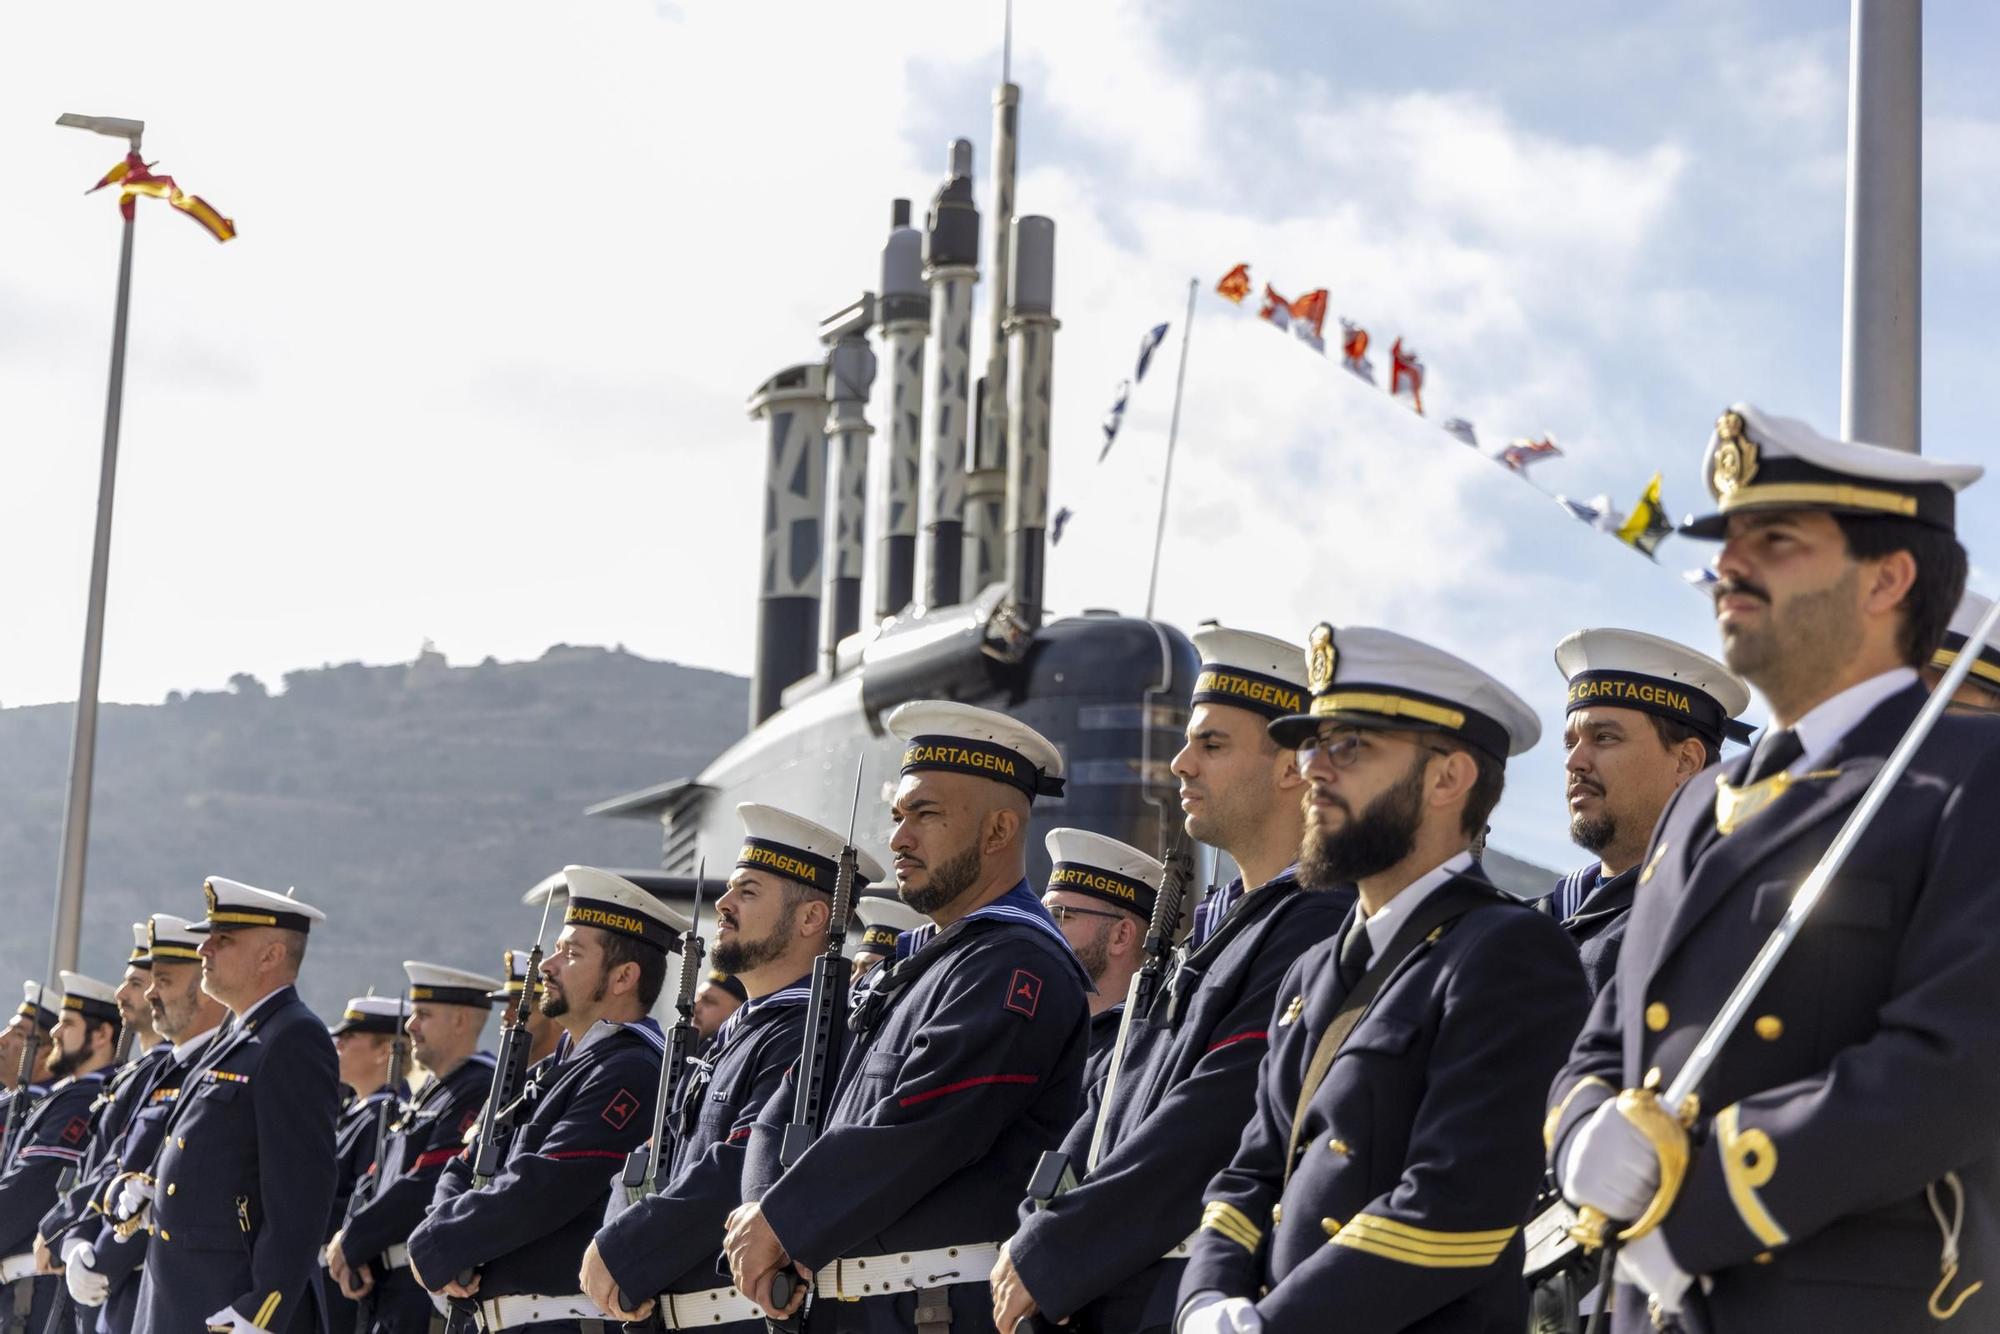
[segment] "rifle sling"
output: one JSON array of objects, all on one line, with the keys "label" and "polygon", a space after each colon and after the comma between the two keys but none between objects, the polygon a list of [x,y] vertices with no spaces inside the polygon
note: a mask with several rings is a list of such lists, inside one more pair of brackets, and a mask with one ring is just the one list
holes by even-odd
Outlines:
[{"label": "rifle sling", "polygon": [[[1309,1106],[1349,1036],[1369,1009],[1386,981],[1418,947],[1441,933],[1467,913],[1500,902],[1490,891],[1448,886],[1431,895],[1399,930],[1381,956],[1375,959],[1342,1003],[1318,1041],[1306,1071],[1293,1114],[1281,1187],[1288,1182],[1298,1158],[1299,1144]],[[1354,912],[1362,911],[1358,900]]]}]

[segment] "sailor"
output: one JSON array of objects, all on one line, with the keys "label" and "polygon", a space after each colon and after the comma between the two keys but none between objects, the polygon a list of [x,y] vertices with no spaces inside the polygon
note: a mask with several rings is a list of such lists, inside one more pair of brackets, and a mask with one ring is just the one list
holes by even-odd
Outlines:
[{"label": "sailor", "polygon": [[395,1120],[385,1157],[355,1187],[344,1224],[324,1249],[328,1274],[346,1297],[367,1304],[372,1334],[424,1334],[434,1308],[427,1292],[411,1274],[407,1240],[427,1211],[444,1166],[461,1152],[490,1090],[495,1058],[478,1047],[495,991],[505,984],[488,976],[433,963],[405,960],[409,1008],[405,1026],[415,1061],[431,1078]]},{"label": "sailor", "polygon": [[295,985],[311,927],[326,915],[301,900],[212,876],[203,884],[208,914],[188,930],[205,938],[199,948],[203,990],[229,1009],[229,1028],[209,1042],[189,1071],[166,1120],[151,1177],[127,1182],[125,1216],[150,1228],[135,1328],[141,1334],[183,1334],[191,1330],[257,1331],[312,1330],[316,1254],[334,1183],[333,1130],[339,1100],[335,1057],[324,1027],[298,996]]},{"label": "sailor", "polygon": [[[506,979],[504,988],[495,992],[490,998],[502,1008],[503,1017],[512,1016],[526,985],[526,967],[530,952],[514,949],[503,951],[503,969]],[[548,1017],[538,1005],[522,1016],[530,1037],[528,1063],[532,1068],[553,1053],[563,1031],[556,1021]]]},{"label": "sailor", "polygon": [[[4,1073],[6,1096],[0,1100],[0,1113],[6,1113],[16,1098],[25,1099],[29,1109],[48,1092],[44,1077],[55,1027],[61,1015],[49,1006],[60,999],[53,993],[45,993],[42,983],[30,981],[23,984],[23,1001],[0,1034],[0,1073]],[[12,1157],[5,1130],[8,1121],[0,1121],[0,1168]],[[29,1038],[33,1037],[31,1054]]]},{"label": "sailor", "polygon": [[1610,980],[1625,931],[1643,853],[1660,813],[1679,786],[1718,760],[1724,735],[1741,742],[1748,734],[1734,721],[1749,704],[1749,688],[1713,658],[1651,634],[1619,629],[1584,629],[1565,637],[1555,648],[1555,662],[1567,684],[1564,736],[1566,787],[1572,841],[1597,856],[1597,861],[1567,875],[1539,904],[1561,923],[1577,946],[1594,995]]},{"label": "sailor", "polygon": [[[601,1229],[583,1259],[581,1286],[609,1315],[624,1321],[646,1320],[657,1306],[666,1329],[718,1328],[730,1334],[762,1334],[762,1319],[752,1303],[723,1281],[721,1242],[726,1218],[741,1201],[745,1150],[757,1118],[801,1053],[814,959],[824,953],[843,838],[832,830],[768,805],[739,804],[744,839],[726,890],[717,905],[713,960],[744,986],[748,1000],[726,1020],[714,1044],[682,1083],[669,1113],[669,1158],[662,1162],[659,1191],[631,1205]],[[880,882],[884,871],[864,852],[858,857],[857,882]]]},{"label": "sailor", "polygon": [[720,969],[712,969],[697,990],[695,998],[694,1023],[702,1048],[712,1042],[722,1026],[747,1000],[747,991],[740,980]]},{"label": "sailor", "polygon": [[856,913],[861,930],[851,950],[852,978],[857,982],[879,964],[894,960],[897,956],[897,943],[900,935],[925,924],[929,920],[891,894],[873,894],[858,899]]},{"label": "sailor", "polygon": [[1079,1111],[1087,1031],[1087,977],[1025,877],[1030,802],[1061,793],[1062,756],[1045,737],[1005,715],[959,703],[924,701],[903,705],[888,717],[889,730],[905,745],[889,840],[900,897],[932,920],[911,954],[885,969],[849,1020],[850,1038],[821,1134],[775,1183],[777,1148],[790,1111],[790,1075],[753,1132],[745,1204],[732,1214],[725,1247],[738,1289],[772,1312],[771,1281],[780,1266],[815,1276],[812,1328],[990,1330],[989,1272],[1012,1225],[1014,1206],[1041,1153],[1055,1147]]},{"label": "sailor", "polygon": [[1200,904],[1187,951],[1134,1029],[1107,1112],[1098,1088],[1067,1137],[1063,1149],[1082,1184],[1039,1211],[1026,1208],[994,1279],[997,1323],[1007,1331],[1029,1310],[1101,1331],[1158,1330],[1171,1325],[1189,1237],[1200,1222],[1203,1189],[1229,1159],[1254,1108],[1258,1065],[1265,1052],[1278,985],[1302,952],[1336,932],[1355,898],[1351,885],[1332,885],[1307,894],[1293,868],[1304,826],[1300,802],[1306,786],[1292,752],[1271,739],[1270,721],[1305,710],[1307,695],[1306,652],[1288,641],[1210,624],[1192,636],[1202,659],[1182,750],[1173,759],[1188,836],[1227,852],[1241,874]]},{"label": "sailor", "polygon": [[52,1082],[47,1093],[25,1117],[0,1177],[0,1277],[9,1283],[40,1268],[45,1272],[34,1281],[29,1329],[43,1330],[61,1281],[36,1263],[35,1245],[41,1220],[57,1202],[62,1176],[80,1169],[87,1150],[96,1102],[111,1070],[121,1024],[114,986],[64,970],[60,1015],[46,1050],[45,1068]]},{"label": "sailor", "polygon": [[663,986],[670,951],[677,951],[687,924],[647,891],[612,873],[573,864],[563,871],[568,891],[562,931],[543,966],[543,1012],[563,1029],[555,1052],[528,1080],[528,1112],[515,1124],[499,1174],[482,1186],[474,1182],[470,1158],[459,1156],[444,1168],[428,1215],[410,1236],[411,1273],[430,1291],[477,1305],[477,1327],[493,1334],[507,1330],[578,1331],[582,1320],[599,1321],[604,1313],[578,1291],[577,1275],[585,1250],[602,1219],[619,1164],[649,1134],[665,1042],[650,1012]]},{"label": "sailor", "polygon": [[[338,1022],[329,1027],[338,1062],[339,1077],[346,1099],[335,1129],[337,1172],[334,1197],[324,1238],[329,1243],[344,1220],[356,1186],[376,1160],[379,1139],[408,1095],[408,1085],[400,1077],[394,1086],[390,1082],[394,1051],[410,1007],[401,995],[350,997]],[[355,1329],[360,1306],[334,1283],[323,1284],[322,1295],[327,1304],[327,1328],[343,1333]]]},{"label": "sailor", "polygon": [[1181,1289],[1180,1331],[1323,1331],[1330,1312],[1351,1329],[1451,1331],[1522,1329],[1528,1316],[1521,1231],[1542,1174],[1533,1139],[1540,1108],[1535,1086],[1558,1065],[1589,1001],[1576,953],[1555,921],[1493,888],[1471,853],[1502,793],[1507,759],[1533,747],[1541,730],[1534,714],[1509,688],[1462,659],[1394,632],[1320,624],[1308,638],[1310,708],[1272,723],[1274,738],[1294,747],[1309,788],[1299,874],[1306,887],[1354,883],[1360,897],[1338,935],[1307,950],[1280,985],[1255,1109],[1232,1162],[1211,1182]]},{"label": "sailor", "polygon": [[2000,1089],[2000,936],[1994,929],[1993,878],[2000,842],[2000,723],[1980,716],[1941,716],[1705,1072],[1686,1107],[1664,1108],[1643,1090],[1669,1088],[1928,698],[1917,671],[1933,661],[1961,595],[1967,560],[1953,532],[1955,497],[1982,469],[1822,436],[1806,424],[1738,403],[1720,417],[1701,465],[1715,508],[1681,530],[1722,544],[1713,591],[1724,660],[1768,701],[1772,721],[1751,751],[1683,789],[1668,804],[1645,856],[1625,949],[1550,1097],[1547,1144],[1565,1194],[1635,1232],[1619,1251],[1614,1330],[1650,1330],[1649,1305],[1714,1334],[1842,1329],[1878,1332],[2000,1327],[2000,1159],[1992,1152]]},{"label": "sailor", "polygon": [[162,1042],[161,1035],[154,1029],[146,996],[151,976],[151,965],[148,920],[132,924],[133,943],[117,995],[128,1051],[143,1055],[157,1050]]},{"label": "sailor", "polygon": [[[93,1182],[88,1225],[72,1230],[62,1247],[64,1278],[81,1317],[86,1315],[103,1334],[127,1334],[136,1324],[143,1266],[149,1243],[140,1196],[164,1137],[164,1128],[184,1082],[219,1031],[228,1013],[221,1002],[203,990],[199,936],[186,918],[156,913],[148,921],[149,979],[146,996],[151,1025],[168,1045],[166,1057],[148,1071],[134,1112],[108,1163],[103,1183]],[[120,1212],[130,1186],[131,1209]]]},{"label": "sailor", "polygon": [[[1965,646],[1969,637],[1992,606],[1992,599],[1967,590],[1947,628],[1940,646],[1920,672],[1927,688],[1935,688]],[[1988,642],[1956,691],[1948,708],[1954,712],[2000,714],[2000,646]]]},{"label": "sailor", "polygon": [[1086,1091],[1103,1080],[1120,1027],[1132,979],[1143,960],[1144,945],[1165,868],[1159,860],[1128,844],[1080,829],[1060,828],[1051,831],[1044,842],[1053,865],[1042,900],[1077,956],[1095,989],[1089,998],[1090,1036],[1084,1075]]}]

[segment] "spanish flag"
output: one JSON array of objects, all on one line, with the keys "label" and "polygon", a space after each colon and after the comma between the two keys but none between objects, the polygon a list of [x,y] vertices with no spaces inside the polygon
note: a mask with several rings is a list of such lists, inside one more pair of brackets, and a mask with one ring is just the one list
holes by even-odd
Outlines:
[{"label": "spanish flag", "polygon": [[133,152],[109,171],[87,194],[115,185],[120,187],[120,212],[128,219],[134,216],[134,201],[140,194],[166,199],[173,208],[189,216],[206,229],[220,242],[226,242],[237,235],[234,221],[225,217],[200,197],[183,192],[171,176],[155,175],[137,153]]},{"label": "spanish flag", "polygon": [[1615,533],[1618,539],[1654,560],[1657,547],[1674,531],[1666,515],[1661,495],[1662,475],[1656,472],[1629,515]]}]

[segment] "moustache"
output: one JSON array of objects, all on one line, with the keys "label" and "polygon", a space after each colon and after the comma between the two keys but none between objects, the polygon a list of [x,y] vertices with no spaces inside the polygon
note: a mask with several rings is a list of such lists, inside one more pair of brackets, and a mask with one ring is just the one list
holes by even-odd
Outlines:
[{"label": "moustache", "polygon": [[1579,792],[1588,792],[1600,796],[1604,795],[1603,785],[1591,780],[1579,777],[1571,779],[1568,785],[1568,795],[1573,795]]},{"label": "moustache", "polygon": [[1710,589],[1712,598],[1718,601],[1725,596],[1746,596],[1755,598],[1769,604],[1771,600],[1767,591],[1749,581],[1724,577]]}]

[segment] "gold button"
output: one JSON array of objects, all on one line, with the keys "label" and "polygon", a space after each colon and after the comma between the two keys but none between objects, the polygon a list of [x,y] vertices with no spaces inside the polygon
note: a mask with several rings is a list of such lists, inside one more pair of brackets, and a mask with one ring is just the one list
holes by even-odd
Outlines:
[{"label": "gold button", "polygon": [[1647,1073],[1642,1083],[1643,1088],[1657,1092],[1664,1086],[1663,1074],[1659,1067],[1652,1067]]},{"label": "gold button", "polygon": [[170,1241],[170,1233],[162,1227],[158,1234],[162,1241]]},{"label": "gold button", "polygon": [[1758,1036],[1766,1041],[1776,1041],[1782,1036],[1784,1029],[1783,1021],[1777,1015],[1764,1015],[1757,1018],[1754,1023],[1754,1029]]},{"label": "gold button", "polygon": [[1773,1262],[1774,1256],[1772,1252],[1768,1251],[1764,1251],[1757,1254],[1754,1258],[1754,1262],[1758,1264],[1769,1264]]},{"label": "gold button", "polygon": [[169,1197],[175,1194],[177,1189],[177,1183],[169,1183],[166,1192]]},{"label": "gold button", "polygon": [[1327,1148],[1335,1154],[1343,1156],[1350,1155],[1351,1149],[1347,1142],[1340,1138],[1336,1137],[1329,1141]]},{"label": "gold button", "polygon": [[1338,1220],[1327,1217],[1320,1220],[1322,1228],[1330,1240],[1341,1230],[1341,1225]]},{"label": "gold button", "polygon": [[1664,1003],[1656,1001],[1647,1006],[1644,1015],[1646,1027],[1651,1031],[1657,1033],[1665,1030],[1671,1020],[1668,1008]]},{"label": "gold button", "polygon": [[178,1149],[186,1149],[186,1142],[184,1137],[176,1137],[176,1143]]},{"label": "gold button", "polygon": [[1273,1204],[1271,1215],[1272,1222],[1274,1226],[1280,1224],[1282,1220],[1282,1204]]}]

